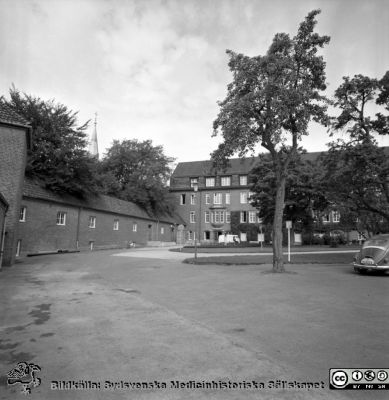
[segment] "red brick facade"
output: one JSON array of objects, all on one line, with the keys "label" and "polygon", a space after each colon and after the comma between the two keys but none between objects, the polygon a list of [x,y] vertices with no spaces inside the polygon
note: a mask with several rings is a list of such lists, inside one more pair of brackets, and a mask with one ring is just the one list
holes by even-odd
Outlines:
[{"label": "red brick facade", "polygon": [[[151,217],[143,210],[132,203],[106,196],[96,196],[90,199],[81,200],[70,196],[56,194],[44,189],[30,180],[26,180],[25,183],[20,215],[17,239],[21,255],[48,251],[69,250],[91,250],[109,248],[123,248],[128,247],[130,243],[145,244],[150,241],[167,242],[175,242],[177,225],[175,218],[166,216],[159,220]],[[58,220],[60,212],[63,220]]]},{"label": "red brick facade", "polygon": [[0,193],[3,195],[9,206],[5,223],[5,234],[3,260],[3,265],[8,266],[14,263],[17,241],[17,231],[25,167],[29,134],[29,127],[23,124],[25,121],[8,109],[4,104],[0,102]]}]

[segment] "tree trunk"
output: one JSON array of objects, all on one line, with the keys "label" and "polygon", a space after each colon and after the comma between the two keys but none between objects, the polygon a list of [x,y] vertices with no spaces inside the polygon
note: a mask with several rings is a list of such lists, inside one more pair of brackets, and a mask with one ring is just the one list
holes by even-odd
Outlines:
[{"label": "tree trunk", "polygon": [[273,271],[278,273],[285,272],[283,257],[282,239],[283,239],[282,231],[284,203],[285,197],[285,191],[286,177],[280,177],[277,181],[276,199],[273,226]]}]

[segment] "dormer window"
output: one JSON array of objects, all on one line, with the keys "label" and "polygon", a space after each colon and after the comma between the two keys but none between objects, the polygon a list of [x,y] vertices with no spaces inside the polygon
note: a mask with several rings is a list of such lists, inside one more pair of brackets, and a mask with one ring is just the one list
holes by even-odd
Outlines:
[{"label": "dormer window", "polygon": [[246,186],[247,184],[247,175],[242,175],[240,176],[239,177],[239,182],[241,186]]},{"label": "dormer window", "polygon": [[198,185],[198,178],[196,177],[194,178],[190,178],[190,187],[192,188],[196,185]]},{"label": "dormer window", "polygon": [[222,176],[221,179],[221,186],[231,186],[231,176]]},{"label": "dormer window", "polygon": [[215,185],[215,177],[207,177],[206,180],[206,187],[214,187]]}]

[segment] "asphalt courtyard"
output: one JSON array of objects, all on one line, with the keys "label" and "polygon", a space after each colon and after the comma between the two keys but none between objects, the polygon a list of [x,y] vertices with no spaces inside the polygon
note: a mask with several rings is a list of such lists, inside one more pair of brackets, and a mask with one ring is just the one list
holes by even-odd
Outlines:
[{"label": "asphalt courtyard", "polygon": [[42,382],[36,387],[31,386],[31,399],[330,399],[386,399],[388,391],[335,391],[328,388],[329,368],[389,368],[388,322],[389,318],[389,276],[363,276],[355,274],[350,265],[318,264],[290,265],[286,274],[269,274],[270,265],[225,266],[221,265],[190,265],[181,262],[188,254],[159,249],[132,249],[125,251],[104,251],[44,256],[23,259],[11,268],[3,268],[0,275],[0,399],[23,398],[20,382],[8,386],[6,374],[22,361],[36,364],[42,369],[37,373]]}]

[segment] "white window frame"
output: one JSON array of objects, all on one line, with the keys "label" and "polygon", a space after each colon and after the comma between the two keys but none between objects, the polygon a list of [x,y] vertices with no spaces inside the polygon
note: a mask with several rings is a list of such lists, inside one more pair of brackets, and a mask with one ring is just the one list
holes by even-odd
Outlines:
[{"label": "white window frame", "polygon": [[217,204],[218,205],[222,204],[222,193],[214,193],[213,198],[213,204]]},{"label": "white window frame", "polygon": [[196,223],[196,215],[195,211],[190,211],[190,214],[189,219],[190,223]]},{"label": "white window frame", "polygon": [[195,186],[193,185],[198,185],[198,178],[190,178],[190,187],[192,188]]},{"label": "white window frame", "polygon": [[339,223],[340,221],[340,214],[337,210],[333,210],[332,213],[332,221],[335,223]]},{"label": "white window frame", "polygon": [[66,220],[67,212],[62,211],[58,211],[57,214],[56,225],[61,226],[65,226],[66,224]]},{"label": "white window frame", "polygon": [[231,186],[231,176],[222,176],[221,179],[221,186]]},{"label": "white window frame", "polygon": [[133,222],[132,230],[133,232],[137,232],[137,223],[135,222]]},{"label": "white window frame", "polygon": [[230,204],[231,200],[231,194],[229,193],[225,193],[225,204]]},{"label": "white window frame", "polygon": [[247,192],[240,192],[240,204],[247,204]]},{"label": "white window frame", "polygon": [[214,187],[215,185],[215,177],[206,177],[205,184],[206,187]]},{"label": "white window frame", "polygon": [[248,214],[248,222],[251,223],[256,223],[257,218],[256,211],[249,211]]},{"label": "white window frame", "polygon": [[89,216],[89,228],[94,229],[96,226],[96,217],[94,216]]},{"label": "white window frame", "polygon": [[210,195],[211,194],[207,193],[205,195],[205,204],[210,204]]},{"label": "white window frame", "polygon": [[231,223],[231,212],[227,211],[225,213],[225,222],[227,223]]},{"label": "white window frame", "polygon": [[195,205],[196,203],[196,196],[195,194],[191,194],[190,199],[190,203],[191,205]]},{"label": "white window frame", "polygon": [[204,215],[204,219],[205,223],[210,223],[210,213],[209,211],[205,211]]},{"label": "white window frame", "polygon": [[330,214],[328,213],[329,214],[324,214],[322,218],[323,223],[329,223],[331,222],[330,218]]},{"label": "white window frame", "polygon": [[119,229],[119,219],[114,219],[113,230],[118,231]]},{"label": "white window frame", "polygon": [[20,209],[19,218],[19,222],[26,222],[26,212],[27,208],[24,206],[23,205]]},{"label": "white window frame", "polygon": [[240,186],[247,186],[247,175],[240,175],[239,178],[239,182]]},{"label": "white window frame", "polygon": [[243,223],[247,223],[247,211],[241,211],[240,214],[240,222]]},{"label": "white window frame", "polygon": [[17,240],[16,252],[15,256],[18,257],[19,257],[21,252],[22,240],[20,239]]},{"label": "white window frame", "polygon": [[214,216],[213,220],[215,224],[216,223],[224,223],[224,211],[223,211],[218,210],[213,212]]}]

